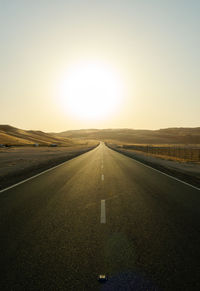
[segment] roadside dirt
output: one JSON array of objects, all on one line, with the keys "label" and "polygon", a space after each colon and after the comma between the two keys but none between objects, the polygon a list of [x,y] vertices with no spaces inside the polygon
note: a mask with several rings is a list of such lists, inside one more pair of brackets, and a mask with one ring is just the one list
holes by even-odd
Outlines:
[{"label": "roadside dirt", "polygon": [[184,162],[180,162],[169,160],[163,159],[159,157],[155,157],[148,154],[137,152],[139,151],[129,150],[119,148],[115,145],[111,144],[107,144],[107,146],[118,152],[123,153],[123,154],[135,159],[152,167],[177,178],[193,185],[200,188],[200,163]]},{"label": "roadside dirt", "polygon": [[5,188],[18,182],[22,180],[30,177],[40,172],[73,158],[90,150],[96,147],[99,143],[93,144],[95,143],[82,146],[78,145],[74,147],[57,147],[53,148],[49,147],[18,147],[4,148],[0,148],[0,190]]}]

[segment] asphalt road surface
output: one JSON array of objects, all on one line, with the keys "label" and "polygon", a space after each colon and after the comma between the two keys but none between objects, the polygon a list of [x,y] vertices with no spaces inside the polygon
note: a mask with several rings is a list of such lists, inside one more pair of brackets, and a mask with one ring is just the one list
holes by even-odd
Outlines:
[{"label": "asphalt road surface", "polygon": [[[193,290],[200,290],[200,191],[154,170],[106,147],[101,143],[97,148],[39,176],[13,188],[0,193],[0,290],[170,290]],[[109,277],[107,283],[101,283],[97,280],[99,274],[105,274]]]}]

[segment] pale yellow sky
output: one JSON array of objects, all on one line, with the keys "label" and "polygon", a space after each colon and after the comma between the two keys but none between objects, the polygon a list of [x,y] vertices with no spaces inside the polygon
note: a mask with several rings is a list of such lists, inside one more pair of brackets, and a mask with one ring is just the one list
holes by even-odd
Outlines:
[{"label": "pale yellow sky", "polygon": [[[191,127],[200,126],[199,110],[200,106],[200,85],[199,81],[200,69],[199,51],[200,47],[200,36],[199,32],[200,22],[198,13],[200,6],[200,1],[158,1],[154,0],[120,1],[66,1],[62,0],[48,1],[6,1],[0,0],[0,33],[2,44],[0,48],[1,61],[0,72],[1,76],[0,95],[0,124],[7,124],[26,129],[37,129],[47,131],[62,131],[70,129],[89,128],[139,128],[153,129],[178,126],[187,126]],[[99,64],[105,68],[105,76],[111,71],[117,76],[116,87],[107,87],[111,92],[113,107],[115,106],[114,90],[119,90],[119,85],[123,87],[121,94],[121,102],[114,111],[101,118],[88,118],[72,114],[67,110],[68,103],[61,102],[59,88],[66,72],[78,64],[88,64],[93,62]],[[98,87],[96,96],[97,104],[96,109],[100,109],[99,94],[102,93],[102,102],[107,105],[110,101],[104,84],[101,89],[93,78],[93,84]],[[81,99],[94,93],[94,85],[93,89],[80,95]],[[101,76],[102,83],[107,81]],[[82,92],[80,87],[76,92]],[[78,79],[77,86],[81,85]]]}]

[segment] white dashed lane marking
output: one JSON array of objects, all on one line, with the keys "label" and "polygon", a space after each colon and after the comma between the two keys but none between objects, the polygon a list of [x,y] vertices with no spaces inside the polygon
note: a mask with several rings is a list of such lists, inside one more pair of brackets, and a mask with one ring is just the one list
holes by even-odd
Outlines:
[{"label": "white dashed lane marking", "polygon": [[106,215],[105,204],[105,200],[101,200],[101,211],[100,222],[105,224],[106,222]]}]

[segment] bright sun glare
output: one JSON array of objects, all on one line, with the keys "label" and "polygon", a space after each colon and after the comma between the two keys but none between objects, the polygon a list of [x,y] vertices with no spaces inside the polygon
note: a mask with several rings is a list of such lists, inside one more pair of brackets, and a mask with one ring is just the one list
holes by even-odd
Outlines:
[{"label": "bright sun glare", "polygon": [[61,105],[64,110],[75,117],[87,119],[100,119],[109,116],[116,111],[119,107],[122,97],[122,82],[119,77],[117,73],[109,67],[98,63],[81,63],[70,68],[65,75],[61,83],[60,92]]}]

